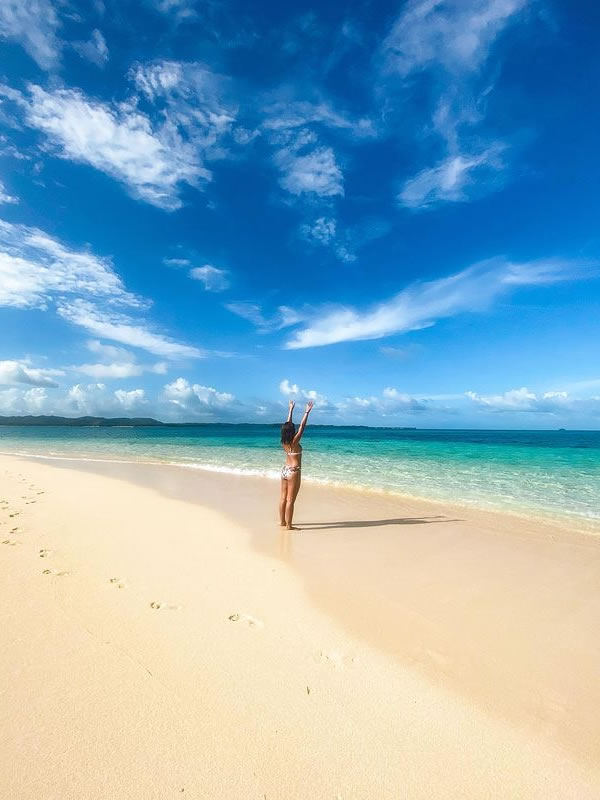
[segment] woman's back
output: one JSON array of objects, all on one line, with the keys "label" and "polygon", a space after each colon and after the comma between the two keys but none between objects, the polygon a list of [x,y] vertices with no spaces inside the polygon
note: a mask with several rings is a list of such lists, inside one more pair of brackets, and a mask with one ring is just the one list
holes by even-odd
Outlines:
[{"label": "woman's back", "polygon": [[302,451],[302,447],[299,443],[295,443],[282,444],[285,454],[286,452],[286,466],[301,466]]}]

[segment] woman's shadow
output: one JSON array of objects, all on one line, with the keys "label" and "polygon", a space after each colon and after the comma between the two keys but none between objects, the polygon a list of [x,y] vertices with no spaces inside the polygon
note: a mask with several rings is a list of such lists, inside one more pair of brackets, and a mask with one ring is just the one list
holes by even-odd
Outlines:
[{"label": "woman's shadow", "polygon": [[317,530],[349,528],[372,527],[378,527],[392,525],[403,525],[426,524],[461,521],[462,520],[444,517],[443,515],[438,515],[434,516],[397,518],[374,520],[361,520],[330,522],[306,522],[298,523],[298,527],[306,531]]}]

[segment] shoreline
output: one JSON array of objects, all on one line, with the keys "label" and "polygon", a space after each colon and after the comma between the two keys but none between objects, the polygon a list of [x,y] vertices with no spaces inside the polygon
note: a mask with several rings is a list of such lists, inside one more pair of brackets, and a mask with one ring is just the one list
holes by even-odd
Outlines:
[{"label": "shoreline", "polygon": [[[373,486],[329,480],[310,476],[302,478],[304,483],[337,490],[390,498],[447,508],[451,507],[460,511],[471,511],[511,517],[517,520],[554,526],[591,536],[600,536],[600,518],[596,519],[573,513],[563,513],[531,507],[514,507],[472,502],[464,499],[451,501],[443,498],[409,494],[395,489],[378,488]],[[0,457],[6,456],[18,458],[88,463],[138,465],[153,467],[169,467],[200,472],[236,476],[243,478],[264,479],[279,482],[280,474],[278,470],[264,471],[248,469],[223,467],[219,465],[136,459],[100,458],[84,455],[72,455],[33,453],[0,450]]]},{"label": "shoreline", "polygon": [[5,576],[0,612],[8,647],[0,658],[7,691],[1,703],[10,734],[0,752],[3,780],[18,780],[5,794],[27,800],[44,796],[103,798],[120,793],[137,800],[168,797],[184,788],[193,797],[251,798],[358,797],[454,798],[596,798],[600,789],[600,724],[598,720],[600,649],[595,632],[600,621],[599,542],[556,526],[508,525],[493,513],[443,514],[422,505],[306,484],[300,495],[296,521],[305,529],[289,535],[273,524],[277,500],[273,485],[261,480],[142,465],[30,460],[1,456],[4,476],[3,532],[15,527],[6,510],[18,515],[14,546],[0,549]]}]

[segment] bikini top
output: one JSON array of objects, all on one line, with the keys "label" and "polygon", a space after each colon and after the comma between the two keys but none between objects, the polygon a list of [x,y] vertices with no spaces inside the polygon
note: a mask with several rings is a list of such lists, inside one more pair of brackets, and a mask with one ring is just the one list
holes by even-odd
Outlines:
[{"label": "bikini top", "polygon": [[294,451],[288,450],[290,451],[286,451],[287,455],[299,455],[303,452],[301,451]]}]

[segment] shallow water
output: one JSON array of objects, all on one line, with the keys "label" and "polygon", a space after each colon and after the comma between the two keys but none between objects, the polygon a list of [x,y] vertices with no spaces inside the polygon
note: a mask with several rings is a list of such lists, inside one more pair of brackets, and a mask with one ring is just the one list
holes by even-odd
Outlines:
[{"label": "shallow water", "polygon": [[[600,431],[519,431],[411,430],[325,426],[310,426],[304,436],[303,479],[370,490],[391,492],[491,509],[565,518],[590,528],[600,525]],[[173,427],[140,428],[0,427],[0,452],[30,455],[170,463],[189,468],[277,478],[284,458],[278,440],[278,425],[227,425],[215,424],[181,428]]]}]

